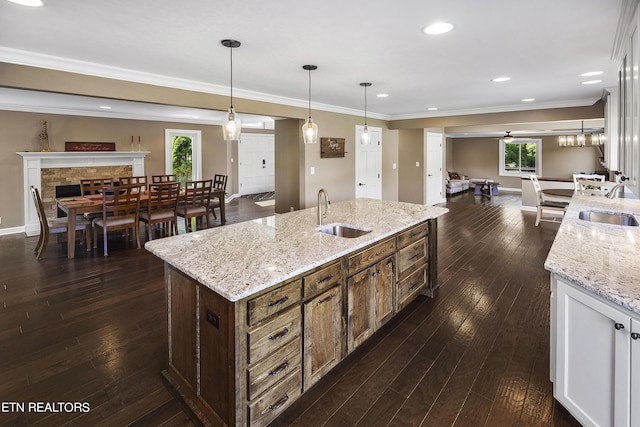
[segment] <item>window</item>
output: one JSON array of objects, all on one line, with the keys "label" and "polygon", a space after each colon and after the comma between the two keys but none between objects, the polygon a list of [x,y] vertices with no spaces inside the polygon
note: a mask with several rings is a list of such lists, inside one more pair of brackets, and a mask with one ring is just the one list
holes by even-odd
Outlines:
[{"label": "window", "polygon": [[500,176],[527,176],[531,174],[541,175],[541,139],[523,139],[519,138],[509,142],[500,139]]}]

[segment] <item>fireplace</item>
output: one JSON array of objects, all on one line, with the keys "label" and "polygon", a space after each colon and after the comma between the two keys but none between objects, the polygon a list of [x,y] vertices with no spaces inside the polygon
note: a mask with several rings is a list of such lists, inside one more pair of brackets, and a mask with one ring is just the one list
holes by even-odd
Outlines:
[{"label": "fireplace", "polygon": [[144,168],[144,158],[149,152],[117,152],[17,152],[23,159],[24,193],[24,217],[25,231],[27,235],[37,235],[39,231],[38,217],[30,195],[30,186],[32,185],[40,190],[48,215],[56,216],[55,201],[55,187],[61,185],[68,185],[79,184],[80,178],[88,178],[111,177],[117,179],[122,176],[132,175],[136,176],[145,175]]}]

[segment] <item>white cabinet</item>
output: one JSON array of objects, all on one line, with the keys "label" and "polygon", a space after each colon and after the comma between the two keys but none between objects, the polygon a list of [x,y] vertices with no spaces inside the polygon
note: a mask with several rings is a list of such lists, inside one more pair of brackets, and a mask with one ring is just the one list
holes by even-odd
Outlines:
[{"label": "white cabinet", "polygon": [[618,427],[639,426],[640,372],[640,317],[636,318],[633,314],[567,281],[558,278],[553,275],[552,280],[552,313],[551,320],[552,380],[554,384],[554,397],[585,426]]}]

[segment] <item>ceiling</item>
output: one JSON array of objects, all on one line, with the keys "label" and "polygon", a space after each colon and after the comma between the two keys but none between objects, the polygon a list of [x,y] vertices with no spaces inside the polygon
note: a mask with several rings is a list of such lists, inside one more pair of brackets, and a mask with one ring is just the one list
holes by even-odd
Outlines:
[{"label": "ceiling", "polygon": [[[319,1],[299,0],[214,2],[210,0],[104,0],[98,3],[84,0],[48,0],[45,8],[29,8],[0,0],[0,61],[229,95],[229,50],[219,43],[229,37],[243,42],[241,47],[233,50],[233,96],[307,107],[308,73],[301,68],[305,63],[319,66],[312,74],[312,108],[361,114],[364,108],[364,90],[358,83],[369,82],[367,108],[369,117],[395,119],[589,105],[601,98],[603,88],[617,86],[617,68],[611,58],[622,0],[482,0],[417,0]],[[438,20],[454,23],[454,30],[441,36],[426,36],[420,29]],[[601,83],[583,86],[581,72],[603,71]],[[166,112],[194,116],[209,110]],[[491,78],[508,75],[512,80],[495,84]],[[380,93],[390,94],[386,99],[374,96]],[[523,98],[536,98],[533,102],[522,103]]]}]

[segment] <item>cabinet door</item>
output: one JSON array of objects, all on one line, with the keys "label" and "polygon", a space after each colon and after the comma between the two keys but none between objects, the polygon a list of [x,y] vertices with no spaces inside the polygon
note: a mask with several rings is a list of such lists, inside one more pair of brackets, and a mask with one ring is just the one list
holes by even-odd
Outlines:
[{"label": "cabinet door", "polygon": [[393,258],[389,258],[375,265],[374,290],[375,309],[374,316],[374,322],[375,330],[377,330],[393,316],[394,312],[394,303],[395,275]]},{"label": "cabinet door", "polygon": [[631,406],[631,426],[636,426],[640,425],[640,404],[637,403],[640,402],[640,321],[634,319],[632,320],[631,351],[631,389],[630,402],[635,402]]},{"label": "cabinet door", "polygon": [[631,319],[614,308],[558,279],[557,284],[557,323],[556,376],[554,386],[554,397],[585,426],[629,426],[629,351]]},{"label": "cabinet door", "polygon": [[373,277],[376,267],[374,266],[349,278],[347,282],[347,299],[348,314],[347,319],[347,350],[349,353],[373,334],[374,330],[374,307],[372,303],[372,293],[373,289],[372,284]]},{"label": "cabinet door", "polygon": [[343,351],[342,304],[342,293],[341,286],[337,286],[320,294],[314,298],[304,303],[304,387],[305,391],[341,360]]}]

